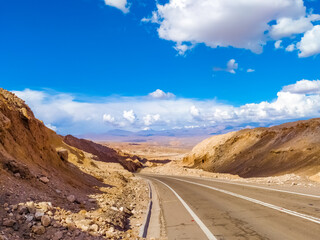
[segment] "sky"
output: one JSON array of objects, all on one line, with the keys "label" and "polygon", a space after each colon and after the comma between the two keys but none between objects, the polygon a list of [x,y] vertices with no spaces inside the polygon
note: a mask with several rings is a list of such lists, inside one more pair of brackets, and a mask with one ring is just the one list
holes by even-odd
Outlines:
[{"label": "sky", "polygon": [[159,130],[202,128],[223,125],[228,125],[233,127],[254,125],[265,126],[292,120],[320,117],[320,4],[319,0],[138,0],[36,0],[28,1],[0,1],[0,86],[14,92],[23,99],[46,125],[61,134],[103,133],[113,129],[136,131],[152,129]]}]

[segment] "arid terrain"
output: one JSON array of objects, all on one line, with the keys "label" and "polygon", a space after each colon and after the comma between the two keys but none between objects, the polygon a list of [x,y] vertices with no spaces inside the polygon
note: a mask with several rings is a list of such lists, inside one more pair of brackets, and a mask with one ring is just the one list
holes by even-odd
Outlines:
[{"label": "arid terrain", "polygon": [[[148,188],[144,181],[136,178],[129,170],[133,170],[140,164],[127,157],[119,156],[112,150],[102,146],[101,154],[97,156],[66,144],[65,139],[46,127],[42,122],[35,118],[29,107],[20,99],[8,91],[1,89],[0,96],[0,239],[100,239],[104,238],[113,239],[130,239],[138,237],[139,229],[144,219],[143,215],[148,201]],[[90,142],[82,147],[91,152],[98,146]],[[76,140],[81,142],[88,143],[83,140]],[[76,139],[69,140],[75,140],[71,144],[75,143]]]},{"label": "arid terrain", "polygon": [[177,142],[173,141],[168,145],[163,144],[160,142],[145,142],[141,143],[133,142],[102,142],[103,145],[108,146],[116,150],[120,153],[131,155],[136,155],[143,158],[150,160],[158,160],[162,161],[181,160],[185,155],[187,153],[193,148],[187,147],[179,143],[175,144]]},{"label": "arid terrain", "polygon": [[170,138],[141,142],[95,142],[70,136],[60,136],[48,128],[39,120],[35,118],[30,108],[20,99],[8,91],[0,89],[0,239],[140,239],[139,232],[146,218],[147,207],[149,203],[149,188],[147,182],[139,176],[159,175],[193,177],[227,180],[232,182],[262,184],[315,189],[319,188],[320,172],[320,138],[320,118],[290,123],[268,128],[247,129],[211,137],[200,142],[201,138]]},{"label": "arid terrain", "polygon": [[184,164],[189,166],[203,169],[211,172],[228,173],[238,175],[245,178],[252,177],[268,177],[294,173],[300,175],[309,177],[312,179],[318,179],[320,171],[320,140],[319,136],[320,132],[320,119],[312,119],[308,120],[288,123],[268,128],[247,129],[236,132],[232,132],[224,135],[214,136],[205,140],[193,148],[193,150],[183,160]]}]

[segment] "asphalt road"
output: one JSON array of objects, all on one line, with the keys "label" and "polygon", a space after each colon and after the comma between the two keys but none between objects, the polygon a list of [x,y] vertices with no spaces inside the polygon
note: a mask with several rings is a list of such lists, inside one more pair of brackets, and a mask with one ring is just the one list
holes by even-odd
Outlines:
[{"label": "asphalt road", "polygon": [[160,205],[164,221],[166,236],[170,239],[274,239],[314,240],[320,239],[320,194],[308,195],[300,195],[293,192],[273,191],[268,189],[243,185],[231,184],[229,182],[205,180],[200,178],[186,177],[150,175],[139,175],[151,181],[155,188],[160,200]]}]

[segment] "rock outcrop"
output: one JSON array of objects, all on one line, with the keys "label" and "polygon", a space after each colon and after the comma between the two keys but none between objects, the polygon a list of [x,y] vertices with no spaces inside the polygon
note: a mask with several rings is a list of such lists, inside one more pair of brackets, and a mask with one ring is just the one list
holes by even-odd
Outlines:
[{"label": "rock outcrop", "polygon": [[208,171],[220,173],[229,173],[238,175],[242,177],[262,177],[278,175],[290,173],[296,173],[309,176],[316,175],[320,170],[320,119],[313,119],[309,120],[288,123],[268,128],[247,129],[222,135],[214,136],[205,140],[194,147],[192,151],[182,160],[185,164],[192,167],[201,168]]},{"label": "rock outcrop", "polygon": [[84,151],[92,154],[95,155],[95,160],[106,162],[115,163],[120,163],[123,167],[129,171],[134,172],[138,169],[142,167],[142,164],[138,161],[133,160],[135,159],[131,159],[127,156],[123,156],[113,149],[91,141],[89,140],[83,139],[79,139],[71,135],[68,135],[64,137],[64,142],[71,146],[75,147]]},{"label": "rock outcrop", "polygon": [[29,107],[20,99],[10,92],[0,88],[0,169],[2,180],[14,177],[17,178],[26,179],[35,186],[44,183],[48,183],[50,178],[52,184],[59,179],[59,182],[68,182],[67,186],[71,186],[81,189],[83,189],[96,184],[96,179],[89,177],[77,178],[81,172],[70,168],[69,164],[62,161],[56,150],[57,147],[65,145],[62,141],[61,137],[51,130],[46,127],[41,121],[35,118],[33,113]]}]

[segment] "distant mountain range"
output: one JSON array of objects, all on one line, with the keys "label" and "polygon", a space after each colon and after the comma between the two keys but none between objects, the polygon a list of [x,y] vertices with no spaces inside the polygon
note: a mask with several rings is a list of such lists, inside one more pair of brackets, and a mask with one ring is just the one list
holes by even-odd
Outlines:
[{"label": "distant mountain range", "polygon": [[208,137],[212,135],[224,134],[231,131],[235,131],[247,128],[253,128],[261,126],[256,123],[250,123],[237,126],[227,125],[223,125],[211,127],[205,127],[183,128],[179,128],[168,130],[160,130],[160,131],[149,129],[151,130],[144,130],[136,132],[118,129],[111,130],[107,132],[98,134],[94,134],[75,135],[80,138],[90,139],[96,141],[122,141],[139,142],[153,140],[159,137],[179,138],[202,137]]}]

